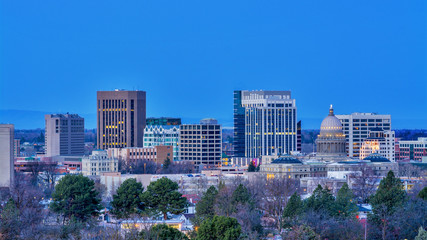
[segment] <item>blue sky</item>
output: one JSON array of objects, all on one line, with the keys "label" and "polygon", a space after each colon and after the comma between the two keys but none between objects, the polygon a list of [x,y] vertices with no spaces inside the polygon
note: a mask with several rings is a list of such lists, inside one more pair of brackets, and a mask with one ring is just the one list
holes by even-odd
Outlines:
[{"label": "blue sky", "polygon": [[[161,116],[182,117],[184,121],[193,122],[200,118],[211,117],[217,118],[226,126],[232,126],[233,90],[242,89],[290,90],[297,103],[299,118],[303,120],[303,128],[319,128],[322,118],[327,115],[330,103],[334,104],[336,113],[371,112],[391,114],[394,128],[427,128],[427,2],[419,0],[407,1],[162,1],[45,1],[0,1],[0,122],[15,122],[18,128],[44,127],[42,113],[71,112],[87,116],[86,127],[95,128],[96,90],[138,89],[147,91],[147,116]],[[15,113],[32,111],[33,115]]]}]

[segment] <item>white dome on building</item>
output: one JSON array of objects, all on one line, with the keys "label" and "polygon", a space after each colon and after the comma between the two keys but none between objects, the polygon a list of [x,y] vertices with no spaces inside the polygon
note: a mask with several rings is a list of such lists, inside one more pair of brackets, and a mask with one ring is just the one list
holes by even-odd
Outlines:
[{"label": "white dome on building", "polygon": [[322,121],[320,131],[320,135],[323,136],[335,137],[338,133],[338,135],[343,135],[343,129],[342,125],[340,121],[334,114],[332,106],[332,104],[329,111],[329,115]]}]

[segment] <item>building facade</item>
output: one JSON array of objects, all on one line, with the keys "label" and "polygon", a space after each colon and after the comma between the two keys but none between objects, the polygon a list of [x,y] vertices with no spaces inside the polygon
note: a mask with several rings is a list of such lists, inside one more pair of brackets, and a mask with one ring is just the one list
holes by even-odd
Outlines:
[{"label": "building facade", "polygon": [[391,115],[381,115],[373,113],[353,113],[349,115],[335,115],[341,122],[343,126],[344,134],[346,137],[346,150],[349,157],[360,158],[360,152],[364,139],[368,138],[369,132],[372,129],[376,128],[380,128],[387,132],[391,130]]},{"label": "building facade", "polygon": [[334,162],[341,161],[346,158],[346,141],[345,136],[343,133],[343,128],[341,123],[339,119],[334,115],[334,111],[331,104],[329,111],[329,115],[323,120],[321,124],[320,133],[316,140],[317,152],[316,156],[319,160],[324,161],[330,161]]},{"label": "building facade", "polygon": [[178,160],[179,156],[179,139],[180,133],[179,126],[165,125],[147,125],[144,130],[144,142],[143,147],[151,147],[163,145],[167,146],[171,146],[173,149],[173,160]]},{"label": "building facade", "polygon": [[234,126],[234,135],[233,144],[234,152],[233,156],[238,157],[244,157],[245,155],[245,109],[242,105],[242,91],[238,90],[234,91],[234,112],[233,116]]},{"label": "building facade", "polygon": [[291,91],[241,91],[241,98],[242,106],[245,110],[245,156],[250,157],[257,158],[263,155],[271,155],[275,153],[280,154],[288,154],[293,151],[297,151],[297,110],[295,100],[291,98]]},{"label": "building facade", "polygon": [[9,187],[13,184],[14,174],[14,125],[10,124],[0,124],[0,187]]},{"label": "building facade", "polygon": [[118,172],[118,160],[117,158],[109,157],[107,151],[103,150],[94,150],[90,156],[86,156],[82,158],[82,174],[85,176],[98,176],[102,174],[100,173],[107,172]]},{"label": "building facade", "polygon": [[374,128],[369,131],[369,136],[363,141],[362,146],[360,152],[360,159],[364,159],[373,153],[377,153],[393,162],[395,161],[395,131],[384,131],[380,128]]},{"label": "building facade", "polygon": [[221,125],[219,125],[215,119],[205,119],[200,121],[200,124],[185,124],[180,126],[179,155],[179,160],[188,161],[192,161],[197,166],[204,165],[208,167],[217,167],[221,165],[222,150],[221,146],[222,142],[222,130]]},{"label": "building facade", "polygon": [[404,160],[412,160],[422,162],[422,158],[427,156],[427,138],[426,138],[421,137],[416,140],[400,140],[398,144],[399,154],[400,155],[396,155],[397,160],[401,161]]},{"label": "building facade", "polygon": [[20,139],[14,139],[14,156],[15,158],[20,156],[20,147],[21,149],[20,143]]},{"label": "building facade", "polygon": [[146,125],[149,126],[177,126],[181,125],[181,118],[173,118],[165,117],[161,117],[159,118],[147,118],[146,121],[147,121]]},{"label": "building facade", "polygon": [[84,118],[83,118],[76,114],[46,114],[45,117],[45,138],[46,156],[49,157],[61,155],[84,155]]},{"label": "building facade", "polygon": [[135,163],[139,160],[146,160],[155,162],[161,164],[168,158],[172,161],[173,155],[173,146],[153,146],[151,147],[142,147],[124,148],[118,149],[120,148],[111,148],[107,150],[109,157],[117,158],[120,160],[130,161]]},{"label": "building facade", "polygon": [[146,123],[146,92],[142,91],[132,91],[117,90],[113,91],[97,91],[97,145],[99,149],[131,147],[143,147],[143,133]]}]

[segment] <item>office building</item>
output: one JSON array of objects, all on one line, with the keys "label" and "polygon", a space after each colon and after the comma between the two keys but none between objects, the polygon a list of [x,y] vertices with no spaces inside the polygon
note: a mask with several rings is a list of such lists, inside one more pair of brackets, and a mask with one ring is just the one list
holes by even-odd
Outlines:
[{"label": "office building", "polygon": [[97,91],[97,145],[99,149],[134,147],[143,147],[143,133],[146,123],[146,93],[143,91],[134,91],[117,90],[113,91]]},{"label": "office building", "polygon": [[172,162],[173,154],[173,150],[172,146],[154,146],[152,147],[143,147],[121,148],[111,148],[107,150],[109,157],[118,158],[119,160],[123,160],[127,162],[131,162],[135,163],[139,160],[146,160],[155,162],[159,164],[163,164],[168,157]]},{"label": "office building", "polygon": [[293,151],[297,151],[297,110],[295,100],[291,98],[291,91],[241,91],[241,98],[242,107],[245,108],[245,157],[257,158],[266,155],[271,155],[275,153],[280,154],[288,154]]},{"label": "office building", "polygon": [[14,125],[10,124],[0,124],[0,187],[9,187],[13,184],[14,174]]},{"label": "office building", "polygon": [[118,159],[113,157],[109,157],[107,152],[106,150],[102,150],[98,149],[100,150],[94,150],[91,155],[83,157],[82,160],[82,174],[85,176],[98,176],[102,174],[100,173],[107,172],[118,172]]},{"label": "office building", "polygon": [[387,132],[391,130],[391,115],[381,115],[373,113],[353,113],[349,115],[335,115],[341,122],[343,126],[344,134],[346,137],[346,150],[349,157],[360,158],[360,152],[364,139],[368,138],[369,131],[375,128],[380,128]]},{"label": "office building", "polygon": [[301,121],[298,121],[297,126],[297,151],[301,153],[302,149],[302,126]]},{"label": "office building", "polygon": [[147,121],[146,125],[149,126],[177,126],[181,125],[181,118],[173,118],[165,117],[161,117],[159,118],[147,118],[146,121]]},{"label": "office building", "polygon": [[49,157],[61,155],[84,155],[84,119],[76,114],[46,114],[45,117],[45,138],[46,156]]},{"label": "office building", "polygon": [[427,157],[427,138],[421,137],[420,137],[416,140],[400,140],[398,144],[399,154],[400,155],[396,155],[397,160],[401,161],[404,160],[412,160],[422,162],[423,157]]},{"label": "office building", "polygon": [[219,125],[215,119],[202,119],[199,124],[185,124],[180,126],[180,136],[179,145],[180,149],[179,154],[179,160],[188,161],[192,161],[197,166],[217,167],[221,165],[222,150],[221,146],[222,138],[222,132],[221,125]]},{"label": "office building", "polygon": [[144,130],[144,142],[143,147],[151,147],[163,145],[168,146],[173,146],[173,159],[178,161],[179,148],[178,144],[179,140],[179,125],[181,125],[181,118],[147,118],[147,125]]},{"label": "office building", "polygon": [[244,157],[245,155],[245,109],[242,105],[242,91],[238,90],[234,92],[234,119],[233,117],[234,123],[234,135],[233,144],[234,152],[233,156],[238,157]]},{"label": "office building", "polygon": [[372,153],[376,153],[388,159],[393,162],[395,161],[395,131],[384,131],[380,128],[374,128],[369,131],[368,138],[363,141],[360,153],[359,159],[363,159],[367,157]]},{"label": "office building", "polygon": [[20,156],[20,139],[14,139],[14,157],[16,158]]}]

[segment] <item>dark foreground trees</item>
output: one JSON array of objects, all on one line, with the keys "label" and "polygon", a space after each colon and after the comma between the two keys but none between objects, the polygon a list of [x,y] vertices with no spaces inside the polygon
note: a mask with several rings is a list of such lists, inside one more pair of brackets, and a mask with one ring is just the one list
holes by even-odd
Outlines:
[{"label": "dark foreground trees", "polygon": [[167,220],[167,213],[178,214],[184,212],[188,204],[187,199],[183,197],[181,193],[177,191],[178,189],[178,184],[167,178],[164,177],[154,182],[151,182],[147,189],[143,194],[143,200],[146,205],[147,210],[154,214],[159,213],[163,215],[164,220]]},{"label": "dark foreground trees", "polygon": [[117,190],[117,194],[114,195],[111,204],[113,208],[112,213],[118,218],[129,218],[133,214],[140,214],[144,210],[143,197],[143,191],[144,189],[141,183],[137,182],[135,178],[131,178],[124,181]]},{"label": "dark foreground trees", "polygon": [[200,227],[197,233],[197,240],[215,240],[219,239],[226,240],[236,240],[240,238],[241,232],[241,227],[235,218],[228,217],[222,216],[214,216],[213,218],[205,220]]},{"label": "dark foreground trees", "polygon": [[53,212],[61,214],[63,217],[63,224],[66,220],[70,220],[73,218],[79,221],[85,222],[92,216],[97,216],[101,208],[100,204],[101,200],[98,196],[98,192],[94,189],[94,182],[90,179],[81,175],[66,175],[58,182],[52,195],[53,201],[50,206],[50,208]]}]

